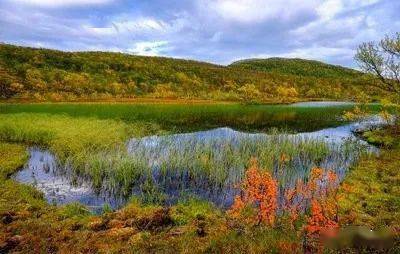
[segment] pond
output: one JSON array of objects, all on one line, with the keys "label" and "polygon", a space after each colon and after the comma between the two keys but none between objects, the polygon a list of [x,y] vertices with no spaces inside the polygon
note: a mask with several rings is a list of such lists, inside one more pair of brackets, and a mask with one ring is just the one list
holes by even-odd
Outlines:
[{"label": "pond", "polygon": [[[361,154],[368,152],[376,152],[375,148],[358,139],[353,133],[354,130],[368,128],[383,124],[381,118],[373,117],[361,122],[351,123],[341,121],[339,112],[351,105],[334,103],[322,106],[313,104],[295,104],[288,106],[275,106],[274,113],[268,112],[274,106],[259,106],[258,114],[254,106],[241,112],[248,112],[252,119],[238,128],[228,124],[230,118],[225,116],[220,124],[216,118],[210,117],[208,125],[218,128],[203,130],[205,125],[193,126],[187,130],[202,130],[161,136],[151,136],[127,140],[125,153],[121,154],[125,165],[124,170],[110,170],[110,176],[98,186],[94,186],[93,182],[86,177],[77,177],[68,165],[60,165],[55,155],[43,149],[32,147],[29,151],[31,156],[25,167],[14,176],[20,182],[32,184],[42,191],[50,203],[63,204],[76,201],[85,204],[95,212],[99,212],[106,203],[116,209],[124,205],[130,197],[136,196],[152,202],[161,202],[171,204],[188,197],[194,197],[208,200],[220,207],[227,207],[231,205],[234,196],[238,193],[237,184],[241,181],[250,158],[256,157],[261,167],[270,171],[278,182],[280,192],[291,186],[299,179],[306,180],[312,166],[334,170],[342,180],[349,167],[355,163]],[[325,124],[307,126],[309,117],[301,114],[310,114],[318,119],[322,119],[325,111]],[[234,110],[230,113],[241,119],[234,122],[242,122],[245,117]],[[105,108],[100,110],[90,113],[104,118]],[[177,117],[173,112],[161,107],[162,111],[170,117]],[[298,128],[292,123],[285,125],[292,119],[303,122]],[[286,132],[271,130],[272,127],[286,128]],[[53,110],[53,113],[67,112],[66,108]],[[189,109],[195,119],[197,110]],[[199,120],[204,117],[205,112],[199,112]],[[177,123],[179,119],[170,119],[170,123]],[[243,129],[258,130],[257,132],[242,131]],[[266,116],[273,117],[265,123]],[[283,154],[287,159],[281,161]],[[210,113],[210,107],[205,111]],[[125,118],[129,115],[125,111]],[[267,134],[261,130],[268,130]],[[223,112],[217,114],[223,116]]]}]

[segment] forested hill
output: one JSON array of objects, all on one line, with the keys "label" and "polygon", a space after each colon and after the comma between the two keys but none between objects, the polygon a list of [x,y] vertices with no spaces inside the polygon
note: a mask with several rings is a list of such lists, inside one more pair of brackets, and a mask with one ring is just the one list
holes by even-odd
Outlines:
[{"label": "forested hill", "polygon": [[230,65],[232,67],[244,69],[249,70],[262,71],[270,73],[296,75],[310,77],[340,78],[355,78],[359,77],[361,73],[353,69],[346,68],[341,66],[328,64],[318,61],[312,60],[308,60],[296,58],[281,58],[273,57],[275,58],[259,59],[248,59],[235,62]]},{"label": "forested hill", "polygon": [[258,101],[289,101],[297,99],[353,99],[354,95],[367,91],[369,96],[378,96],[377,90],[365,89],[367,79],[360,73],[353,70],[312,61],[279,59],[267,60],[268,64],[258,64],[256,60],[238,62],[228,66],[223,66],[194,61],[170,58],[137,56],[119,53],[93,52],[65,52],[53,50],[22,47],[4,44],[0,44],[0,98],[26,98],[38,100],[53,100],[57,101],[83,99],[134,98],[142,97],[157,98],[179,98],[196,99]]}]

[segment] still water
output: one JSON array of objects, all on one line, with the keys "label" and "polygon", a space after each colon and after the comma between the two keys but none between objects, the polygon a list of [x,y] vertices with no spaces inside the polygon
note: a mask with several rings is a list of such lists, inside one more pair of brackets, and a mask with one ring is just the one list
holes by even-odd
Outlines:
[{"label": "still water", "polygon": [[[243,161],[237,159],[248,151],[251,154],[265,151],[259,148],[265,145],[279,147],[289,140],[293,142],[300,142],[316,140],[325,144],[328,150],[316,159],[306,153],[294,153],[291,162],[286,165],[282,175],[280,165],[272,162],[273,174],[280,184],[281,190],[291,185],[298,179],[305,179],[309,172],[310,168],[316,166],[334,170],[341,180],[350,166],[355,163],[362,152],[377,152],[377,149],[365,143],[353,133],[357,130],[372,128],[385,123],[379,118],[375,116],[361,122],[346,124],[337,127],[327,128],[311,132],[304,132],[295,134],[269,133],[254,133],[239,131],[226,127],[188,133],[159,136],[151,136],[140,138],[135,138],[128,141],[126,147],[128,155],[133,159],[145,162],[151,170],[151,180],[158,189],[154,190],[163,194],[167,203],[173,203],[185,196],[193,196],[211,201],[221,207],[229,206],[237,192],[235,185],[242,179],[245,168]],[[58,164],[56,156],[50,152],[36,147],[29,148],[30,159],[23,169],[13,177],[20,182],[33,185],[44,193],[46,198],[50,203],[63,204],[74,202],[79,202],[86,205],[95,212],[101,211],[102,207],[107,204],[114,208],[122,207],[131,196],[139,196],[143,194],[143,184],[138,183],[134,185],[129,195],[122,196],[110,191],[106,188],[95,191],[92,187],[90,181],[80,180],[70,174],[68,166]],[[225,176],[222,181],[211,181],[209,176],[215,173],[210,171],[206,175],[194,172],[204,170],[204,165],[199,165],[203,155],[212,151],[212,160],[218,161],[211,165],[218,167]],[[227,158],[228,154],[232,157]]]}]

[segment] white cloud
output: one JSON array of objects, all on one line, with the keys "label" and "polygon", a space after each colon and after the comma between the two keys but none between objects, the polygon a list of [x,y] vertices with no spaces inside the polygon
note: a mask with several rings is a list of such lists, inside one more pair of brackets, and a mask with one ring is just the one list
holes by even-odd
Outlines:
[{"label": "white cloud", "polygon": [[164,22],[160,20],[156,20],[151,18],[141,17],[136,19],[131,20],[125,19],[118,19],[118,18],[111,22],[108,26],[102,27],[94,27],[90,25],[85,25],[84,28],[86,32],[90,35],[97,36],[112,36],[128,34],[135,35],[135,34],[152,33],[156,32],[159,34],[166,32],[170,29],[170,26]]},{"label": "white cloud", "polygon": [[[303,26],[290,30],[289,34],[293,36],[297,42],[302,41],[310,41],[323,38],[333,38],[338,35],[341,41],[345,42],[351,40],[357,43],[360,43],[354,39],[360,34],[365,31],[365,24],[370,28],[368,32],[370,33],[377,24],[374,17],[369,16],[362,8],[378,3],[381,0],[325,0],[315,10],[319,18]],[[350,15],[347,14],[352,11],[357,11],[357,14],[353,13]],[[336,41],[332,41],[333,44],[338,42]]]},{"label": "white cloud", "polygon": [[[353,52],[357,45],[364,41],[376,40],[387,34],[399,31],[400,21],[396,11],[399,7],[399,0],[219,0],[168,1],[156,0],[135,1],[114,0],[0,0],[0,38],[5,42],[69,50],[96,50],[126,52],[144,55],[155,55],[176,56],[227,64],[232,59],[241,58],[277,56],[310,58],[351,65]],[[62,8],[71,6],[79,7],[79,10],[74,8]]]},{"label": "white cloud", "polygon": [[311,10],[315,7],[319,0],[288,0],[284,1],[278,0],[216,0],[214,1],[202,1],[203,5],[210,11],[214,12],[224,19],[246,23],[257,22],[275,18],[288,19],[306,10]]},{"label": "white cloud", "polygon": [[328,20],[332,18],[344,8],[343,4],[341,0],[327,0],[317,7],[316,10],[317,14],[319,15],[322,20]]},{"label": "white cloud", "polygon": [[114,0],[7,0],[10,2],[24,4],[43,7],[52,8],[62,7],[69,6],[93,5],[104,4],[112,2]]},{"label": "white cloud", "polygon": [[160,55],[161,51],[167,49],[168,42],[166,41],[145,41],[143,42],[139,42],[135,43],[134,47],[127,50],[130,53],[147,56],[156,56]]},{"label": "white cloud", "polygon": [[291,31],[289,33],[299,39],[312,39],[323,35],[327,35],[332,36],[338,33],[345,32],[349,34],[359,32],[356,30],[360,28],[365,19],[365,15],[361,15],[357,16],[351,16],[338,19],[325,20],[325,19],[312,22],[304,26]]},{"label": "white cloud", "polygon": [[333,18],[338,14],[343,13],[341,12],[346,12],[365,7],[379,2],[382,0],[324,0],[326,1],[322,1],[320,5],[316,8],[316,11],[319,16],[321,20],[328,20]]}]

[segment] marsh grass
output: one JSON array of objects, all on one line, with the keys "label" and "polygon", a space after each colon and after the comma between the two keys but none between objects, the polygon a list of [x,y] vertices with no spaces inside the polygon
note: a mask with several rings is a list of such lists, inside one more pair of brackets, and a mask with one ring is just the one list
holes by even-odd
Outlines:
[{"label": "marsh grass", "polygon": [[158,129],[154,124],[137,122],[129,124],[116,120],[101,120],[94,118],[75,118],[65,115],[38,114],[26,113],[19,113],[13,114],[0,115],[0,140],[17,143],[22,143],[39,146],[45,146],[57,154],[59,158],[63,160],[72,156],[78,161],[86,156],[85,151],[90,153],[107,150],[112,150],[123,144],[128,137],[142,136],[151,133],[151,129]]},{"label": "marsh grass", "polygon": [[5,179],[17,170],[23,166],[28,157],[28,152],[27,154],[26,149],[23,145],[13,144],[6,143],[0,142],[0,180]]},{"label": "marsh grass", "polygon": [[[228,126],[237,130],[252,131],[267,131],[272,128],[285,129],[291,132],[298,132],[313,131],[329,127],[334,127],[343,124],[341,117],[344,111],[350,110],[355,106],[349,105],[341,105],[326,107],[318,107],[300,106],[294,107],[290,105],[248,105],[232,104],[192,105],[166,104],[133,104],[113,103],[103,104],[99,103],[73,104],[63,103],[53,104],[0,104],[0,113],[4,114],[27,113],[44,113],[54,115],[67,115],[71,117],[85,118],[92,117],[105,120],[120,120],[126,123],[149,122],[159,125],[163,129],[173,132],[187,132],[217,128],[223,126]],[[378,110],[379,105],[370,105],[372,111]]]},{"label": "marsh grass", "polygon": [[360,143],[350,140],[338,144],[326,142],[322,140],[299,135],[288,135],[275,133],[271,135],[261,135],[241,134],[224,137],[224,133],[210,139],[205,138],[200,134],[201,138],[188,136],[175,135],[163,137],[153,137],[131,140],[129,146],[130,158],[136,161],[142,161],[142,165],[148,165],[145,172],[153,172],[151,176],[164,192],[171,194],[179,190],[183,192],[192,191],[200,196],[220,204],[226,205],[231,202],[237,184],[242,180],[250,159],[254,157],[258,159],[260,167],[270,171],[278,181],[279,187],[283,190],[293,185],[298,178],[306,181],[312,167],[322,167],[334,170],[342,178],[348,168],[356,162],[358,157],[368,152]]},{"label": "marsh grass", "polygon": [[[353,143],[337,146],[318,140],[281,134],[276,131],[270,132],[269,138],[261,137],[255,138],[221,137],[217,135],[207,142],[200,139],[176,139],[174,135],[161,136],[156,146],[147,146],[148,138],[138,139],[148,134],[165,133],[157,124],[144,122],[126,122],[121,120],[101,119],[93,117],[73,117],[61,114],[25,113],[8,114],[0,114],[0,140],[44,147],[50,149],[58,158],[59,167],[76,185],[87,180],[97,192],[128,197],[133,194],[146,195],[145,199],[164,202],[167,196],[172,203],[184,193],[193,193],[201,197],[223,205],[230,205],[235,192],[235,185],[242,180],[245,168],[252,157],[258,158],[261,167],[270,170],[279,181],[280,188],[285,188],[299,178],[304,179],[309,173],[309,169],[315,166],[328,166],[335,170],[344,171],[355,159],[360,151]],[[129,144],[127,150],[126,141],[130,137],[138,137]]]},{"label": "marsh grass", "polygon": [[104,183],[108,186],[122,186],[118,189],[129,189],[132,185],[130,180],[136,177],[143,168],[136,165],[134,161],[128,159],[126,152],[125,141],[130,137],[139,137],[150,133],[153,134],[158,128],[155,124],[138,122],[127,124],[121,121],[113,120],[101,120],[94,118],[75,118],[65,115],[38,114],[26,113],[12,114],[0,115],[0,140],[13,143],[21,143],[30,146],[38,146],[46,148],[57,155],[60,170],[64,173],[71,176],[71,180],[78,184],[82,181],[81,177],[91,182],[95,188],[100,188]]}]

